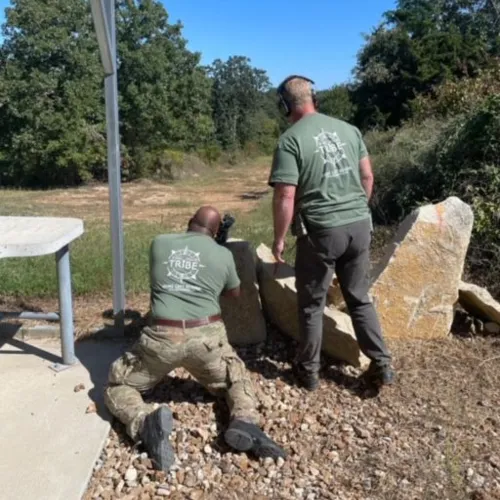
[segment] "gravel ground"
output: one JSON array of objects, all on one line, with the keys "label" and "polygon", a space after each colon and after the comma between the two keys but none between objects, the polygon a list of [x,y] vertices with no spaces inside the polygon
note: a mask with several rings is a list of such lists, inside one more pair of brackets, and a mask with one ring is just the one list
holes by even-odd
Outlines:
[{"label": "gravel ground", "polygon": [[272,331],[265,346],[238,350],[248,367],[260,395],[262,422],[265,430],[289,452],[286,461],[259,460],[245,454],[232,454],[220,435],[227,422],[227,409],[223,403],[215,400],[183,370],[176,370],[145,399],[149,401],[168,402],[174,413],[176,427],[171,438],[177,454],[177,463],[168,475],[153,470],[146,454],[128,439],[121,424],[116,421],[83,500],[112,498],[145,500],[178,499],[346,499],[500,499],[500,338],[453,337],[444,341],[390,343],[398,376],[396,385],[377,394],[357,380],[359,372],[349,367],[339,367],[325,361],[320,388],[312,394],[294,386],[289,363],[293,343]]}]

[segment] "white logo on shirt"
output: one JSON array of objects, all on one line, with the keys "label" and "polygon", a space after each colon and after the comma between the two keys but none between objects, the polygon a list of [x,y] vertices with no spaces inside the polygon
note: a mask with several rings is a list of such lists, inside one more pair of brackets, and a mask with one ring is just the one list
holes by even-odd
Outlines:
[{"label": "white logo on shirt", "polygon": [[164,263],[167,267],[167,278],[173,278],[179,281],[181,284],[173,285],[165,285],[164,288],[168,290],[182,291],[199,290],[199,287],[184,283],[184,280],[197,280],[197,276],[200,269],[205,267],[200,260],[200,253],[193,252],[186,246],[183,250],[172,250],[168,260]]},{"label": "white logo on shirt", "polygon": [[345,143],[342,143],[337,133],[335,132],[328,132],[322,129],[320,133],[316,136],[314,138],[317,148],[315,152],[320,154],[324,164],[323,178],[337,177],[352,170],[352,169],[344,149]]}]

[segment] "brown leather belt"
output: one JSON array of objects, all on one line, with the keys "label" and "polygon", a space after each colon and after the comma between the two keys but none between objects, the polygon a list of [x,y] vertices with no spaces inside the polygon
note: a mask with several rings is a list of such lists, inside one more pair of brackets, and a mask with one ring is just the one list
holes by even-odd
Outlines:
[{"label": "brown leather belt", "polygon": [[214,315],[207,317],[198,319],[180,320],[174,320],[161,318],[153,319],[153,324],[160,326],[168,326],[182,328],[192,328],[210,324],[222,320],[222,315]]}]

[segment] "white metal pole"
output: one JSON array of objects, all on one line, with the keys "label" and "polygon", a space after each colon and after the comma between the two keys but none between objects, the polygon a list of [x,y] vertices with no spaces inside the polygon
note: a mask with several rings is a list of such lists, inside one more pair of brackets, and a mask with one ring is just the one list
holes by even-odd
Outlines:
[{"label": "white metal pole", "polygon": [[113,294],[114,323],[116,328],[123,332],[124,328],[125,296],[123,226],[122,217],[121,176],[120,141],[119,134],[118,97],[117,72],[117,61],[115,15],[115,0],[102,0],[105,5],[105,10],[110,38],[111,52],[115,65],[115,72],[105,77],[105,89],[107,132],[108,162],[108,174],[112,252]]}]

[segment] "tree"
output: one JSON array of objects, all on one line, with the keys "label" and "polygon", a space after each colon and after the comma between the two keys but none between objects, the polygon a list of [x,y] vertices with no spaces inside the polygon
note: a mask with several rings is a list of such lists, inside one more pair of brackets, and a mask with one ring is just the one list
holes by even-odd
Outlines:
[{"label": "tree", "polygon": [[348,85],[334,85],[331,89],[317,92],[319,112],[326,114],[348,122],[352,120],[354,115],[354,105],[351,98],[351,90]]},{"label": "tree", "polygon": [[153,0],[118,0],[118,48],[120,60],[119,75],[121,130],[123,143],[131,155],[138,171],[145,167],[141,163],[144,151],[160,151],[166,148],[192,150],[201,147],[213,138],[213,127],[210,102],[211,94],[210,82],[205,70],[200,66],[200,54],[190,52],[186,47],[187,42],[182,36],[182,27],[180,23],[168,24],[168,15],[161,3]]},{"label": "tree", "polygon": [[422,83],[418,77],[418,59],[412,47],[411,40],[407,32],[400,28],[390,30],[384,27],[380,27],[371,35],[367,38],[367,42],[358,55],[358,63],[356,69],[356,84],[352,95],[353,101],[356,106],[355,123],[363,129],[398,125],[410,115],[410,102],[422,88]]},{"label": "tree", "polygon": [[[36,186],[73,185],[93,179],[106,179],[105,113],[102,70],[88,0],[16,0],[7,12],[0,70],[0,160],[1,182]],[[120,114],[120,128],[124,171],[132,177],[148,172],[166,149],[195,150],[214,140],[211,104],[211,85],[206,70],[200,66],[200,54],[187,50],[181,24],[169,25],[167,12],[158,0],[116,0]]]},{"label": "tree", "polygon": [[242,56],[231,56],[226,62],[216,58],[210,68],[210,75],[212,79],[212,100],[213,118],[217,140],[224,149],[233,149],[243,147],[246,143],[255,140],[259,127],[255,119],[256,114],[264,107],[264,94],[269,88],[269,81],[265,71],[250,66],[250,59]]},{"label": "tree", "polygon": [[0,165],[3,183],[43,186],[77,184],[94,176],[101,177],[104,172],[106,144],[103,135],[104,114],[101,68],[88,3],[84,0],[14,0],[11,7],[6,9],[6,22],[3,28],[4,41],[2,47],[3,65],[0,69],[0,90],[2,101],[0,112],[0,131],[3,152]]},{"label": "tree", "polygon": [[376,126],[391,126],[398,125],[411,116],[410,101],[420,94],[428,94],[444,81],[475,76],[481,69],[487,67],[494,56],[498,56],[499,40],[498,29],[500,25],[496,0],[399,0],[396,9],[385,13],[384,20],[366,39],[366,43],[359,53],[355,70],[356,84],[354,100],[358,107],[356,118],[357,123],[364,128]]}]

